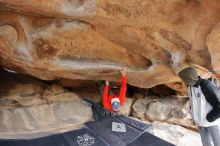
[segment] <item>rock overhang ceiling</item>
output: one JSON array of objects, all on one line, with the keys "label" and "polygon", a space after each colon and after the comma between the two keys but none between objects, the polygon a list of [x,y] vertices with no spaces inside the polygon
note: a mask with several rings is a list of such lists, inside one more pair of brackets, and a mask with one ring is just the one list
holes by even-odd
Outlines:
[{"label": "rock overhang ceiling", "polygon": [[154,0],[92,0],[57,0],[52,1],[46,0],[12,0],[10,1],[0,0],[0,63],[2,67],[31,75],[44,80],[80,79],[83,80],[103,80],[120,81],[120,74],[118,70],[123,66],[128,67],[128,83],[134,86],[148,88],[156,85],[180,81],[176,74],[176,70],[183,65],[190,63],[196,64],[213,70],[218,73],[220,72],[218,59],[220,55],[218,50],[220,45],[219,37],[220,3],[218,0]]}]

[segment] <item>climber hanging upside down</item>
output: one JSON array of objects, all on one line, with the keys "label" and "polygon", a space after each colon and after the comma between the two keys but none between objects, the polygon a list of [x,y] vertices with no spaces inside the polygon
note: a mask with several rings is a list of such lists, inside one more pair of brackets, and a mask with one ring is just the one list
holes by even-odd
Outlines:
[{"label": "climber hanging upside down", "polygon": [[102,103],[103,101],[103,107],[108,111],[115,112],[119,112],[121,107],[122,107],[125,101],[126,91],[126,69],[127,68],[123,67],[120,72],[121,72],[122,78],[122,84],[121,86],[119,95],[115,95],[111,90],[109,87],[109,81],[105,81],[105,85],[102,85],[101,90],[101,94],[103,98]]}]

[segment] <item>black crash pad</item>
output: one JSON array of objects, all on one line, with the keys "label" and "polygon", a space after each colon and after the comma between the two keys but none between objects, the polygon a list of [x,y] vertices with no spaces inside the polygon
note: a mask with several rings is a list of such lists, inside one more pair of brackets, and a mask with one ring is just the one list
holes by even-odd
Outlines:
[{"label": "black crash pad", "polygon": [[[109,116],[101,121],[97,121],[85,123],[85,128],[77,130],[49,136],[38,138],[25,140],[23,139],[16,140],[10,139],[4,140],[6,139],[0,139],[0,146],[175,146],[147,132],[148,125],[124,116]],[[122,123],[125,124],[126,132],[112,132],[112,122]]]},{"label": "black crash pad", "polygon": [[82,129],[64,133],[63,134],[59,134],[43,137],[34,139],[26,140],[0,140],[0,146],[109,146],[106,144],[101,140],[85,128]]},{"label": "black crash pad", "polygon": [[[116,118],[112,116],[106,118],[101,121],[95,122],[96,123],[92,122],[85,123],[85,125],[90,131],[96,135],[100,136],[101,137],[105,140],[106,140],[106,143],[108,143],[112,145],[119,145],[123,146],[128,144],[135,140],[135,139],[141,135],[141,131],[137,130],[136,128],[132,127],[127,124],[124,123]],[[112,122],[121,123],[125,124],[126,130],[126,132],[113,132],[112,129]],[[104,131],[106,132],[103,132]],[[109,136],[110,135],[112,136]]]},{"label": "black crash pad", "polygon": [[149,124],[146,124],[138,121],[131,118],[129,118],[123,115],[118,115],[114,117],[120,120],[120,121],[138,130],[143,132],[147,130],[150,126]]}]

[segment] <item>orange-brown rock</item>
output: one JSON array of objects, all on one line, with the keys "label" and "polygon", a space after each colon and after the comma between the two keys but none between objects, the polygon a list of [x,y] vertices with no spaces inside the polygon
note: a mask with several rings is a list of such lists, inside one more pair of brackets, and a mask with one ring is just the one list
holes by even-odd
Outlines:
[{"label": "orange-brown rock", "polygon": [[128,70],[128,83],[133,86],[148,88],[156,85],[180,81],[175,73],[178,67],[190,62],[213,70],[220,73],[218,59],[220,55],[218,50],[220,45],[218,39],[219,35],[220,5],[219,0],[144,0],[55,0],[9,0],[11,1],[0,0],[0,65],[5,68],[19,72],[28,74],[44,80],[64,80],[68,79],[77,80],[103,80],[120,81],[120,74],[118,70],[123,66],[127,66]]}]

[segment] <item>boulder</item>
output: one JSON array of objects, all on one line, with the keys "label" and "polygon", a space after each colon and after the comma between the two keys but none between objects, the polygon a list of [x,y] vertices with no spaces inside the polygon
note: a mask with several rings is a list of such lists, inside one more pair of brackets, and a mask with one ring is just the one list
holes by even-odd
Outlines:
[{"label": "boulder", "polygon": [[179,68],[185,64],[192,63],[211,69],[219,73],[219,65],[217,61],[219,57],[218,37],[218,25],[220,18],[220,2],[217,0],[190,0],[166,0],[162,1],[158,0],[119,0],[80,0],[68,1],[58,0],[54,1],[46,0],[43,1],[33,0],[15,0],[8,1],[0,0],[0,66],[14,71],[31,75],[44,80],[58,80],[64,84],[69,85],[72,83],[67,81],[83,80],[87,81],[92,80],[108,80],[118,82],[121,80],[119,69],[123,66],[128,67],[128,84],[138,87],[147,88],[157,85],[181,81],[176,75]]},{"label": "boulder", "polygon": [[125,102],[120,111],[121,114],[128,116],[130,115],[132,108],[132,104],[134,103],[135,99],[133,98],[126,98]]},{"label": "boulder", "polygon": [[41,136],[49,135],[61,131],[72,130],[77,129],[82,127],[84,123],[92,120],[92,113],[91,108],[82,101],[79,100],[70,102],[62,103],[58,103],[47,105],[48,104],[34,106],[25,108],[19,108],[7,110],[8,109],[0,109],[0,138],[12,139],[31,138],[35,138]]},{"label": "boulder", "polygon": [[179,125],[192,129],[196,130],[197,129],[194,123],[190,114],[189,103],[188,99],[186,98],[166,97],[167,98],[149,97],[144,97],[146,98],[138,99],[136,100],[132,107],[132,116],[133,116],[142,120],[151,121],[159,121]]}]

